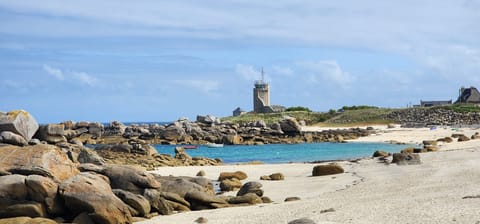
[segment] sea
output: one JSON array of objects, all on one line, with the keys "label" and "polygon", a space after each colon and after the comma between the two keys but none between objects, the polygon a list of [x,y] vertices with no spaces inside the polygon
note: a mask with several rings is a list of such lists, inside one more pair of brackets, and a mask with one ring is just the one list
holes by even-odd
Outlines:
[{"label": "sea", "polygon": [[[193,157],[197,156],[211,158],[221,158],[223,162],[228,164],[243,163],[258,161],[269,164],[297,162],[308,162],[338,160],[347,160],[372,156],[376,150],[382,150],[388,152],[398,152],[404,148],[409,147],[409,145],[401,145],[382,143],[359,143],[355,142],[347,143],[330,143],[325,143],[286,144],[250,145],[226,145],[222,148],[209,148],[205,146],[199,145],[197,149],[185,150],[189,155]],[[174,156],[174,145],[154,145],[158,152],[162,154],[169,154]]]}]

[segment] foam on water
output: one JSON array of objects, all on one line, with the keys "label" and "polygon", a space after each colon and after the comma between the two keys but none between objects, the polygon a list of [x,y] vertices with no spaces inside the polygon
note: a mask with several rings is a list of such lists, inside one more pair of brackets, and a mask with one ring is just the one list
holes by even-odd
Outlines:
[{"label": "foam on water", "polygon": [[[397,145],[381,143],[308,143],[304,144],[275,144],[251,146],[237,145],[227,145],[222,148],[209,148],[205,146],[200,146],[196,149],[192,150],[187,150],[187,153],[193,157],[198,156],[213,158],[220,158],[226,163],[239,163],[253,161],[261,161],[265,163],[277,163],[300,162],[305,162],[323,160],[339,160],[357,158],[371,156],[375,150],[381,150],[391,152],[398,152],[402,149],[409,146],[403,145]],[[161,153],[174,155],[174,150],[175,146],[169,145],[155,145],[158,152]]]}]

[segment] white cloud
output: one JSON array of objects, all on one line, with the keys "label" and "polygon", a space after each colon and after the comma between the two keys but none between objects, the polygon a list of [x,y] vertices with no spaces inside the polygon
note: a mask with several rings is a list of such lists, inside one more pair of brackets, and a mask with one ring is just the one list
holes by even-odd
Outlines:
[{"label": "white cloud", "polygon": [[98,84],[99,80],[95,77],[84,72],[72,71],[66,70],[62,71],[61,69],[50,66],[45,64],[44,66],[43,64],[43,69],[50,75],[61,81],[78,82],[82,84],[87,85],[92,87]]},{"label": "white cloud", "polygon": [[98,79],[84,72],[78,72],[72,71],[71,73],[73,77],[82,83],[87,85],[90,86],[94,86],[98,83]]},{"label": "white cloud", "polygon": [[295,73],[294,72],[290,67],[284,67],[275,65],[275,66],[272,67],[274,73],[277,74],[287,76],[291,76]]},{"label": "white cloud", "polygon": [[58,79],[59,80],[64,80],[64,76],[62,71],[60,69],[54,68],[48,65],[45,65],[44,63],[43,68],[47,73],[48,74]]},{"label": "white cloud", "polygon": [[236,67],[236,73],[240,75],[245,79],[250,81],[257,80],[261,79],[261,73],[259,70],[252,66],[251,65],[237,64]]},{"label": "white cloud", "polygon": [[334,82],[340,86],[347,87],[355,78],[347,72],[342,70],[340,66],[336,61],[332,60],[322,60],[320,61],[305,61],[297,62],[296,65],[304,69],[308,76],[309,81],[316,83],[324,80],[327,81]]}]

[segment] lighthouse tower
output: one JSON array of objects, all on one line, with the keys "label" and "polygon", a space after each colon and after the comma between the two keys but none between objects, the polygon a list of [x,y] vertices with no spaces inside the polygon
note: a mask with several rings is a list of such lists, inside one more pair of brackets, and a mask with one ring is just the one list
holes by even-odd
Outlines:
[{"label": "lighthouse tower", "polygon": [[263,67],[261,71],[262,76],[262,80],[256,80],[254,84],[253,95],[254,112],[257,113],[263,113],[267,112],[270,107],[270,99],[269,84],[265,81]]}]

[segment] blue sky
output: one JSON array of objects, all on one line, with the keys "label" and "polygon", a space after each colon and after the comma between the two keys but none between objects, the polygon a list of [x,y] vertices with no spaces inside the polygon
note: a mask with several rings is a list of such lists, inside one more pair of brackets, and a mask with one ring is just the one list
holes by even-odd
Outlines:
[{"label": "blue sky", "polygon": [[290,0],[268,1],[193,1],[189,0],[169,1],[16,1],[0,0],[0,111],[26,109],[40,122],[59,122],[64,120],[111,121],[171,121],[181,117],[195,118],[196,114],[212,114],[218,116],[229,116],[237,106],[251,111],[253,81],[260,78],[259,70],[263,66],[271,86],[271,104],[289,106],[306,106],[317,111],[337,109],[344,105],[374,105],[384,107],[402,107],[424,100],[456,100],[460,86],[480,86],[480,0],[365,1],[298,1]]}]

